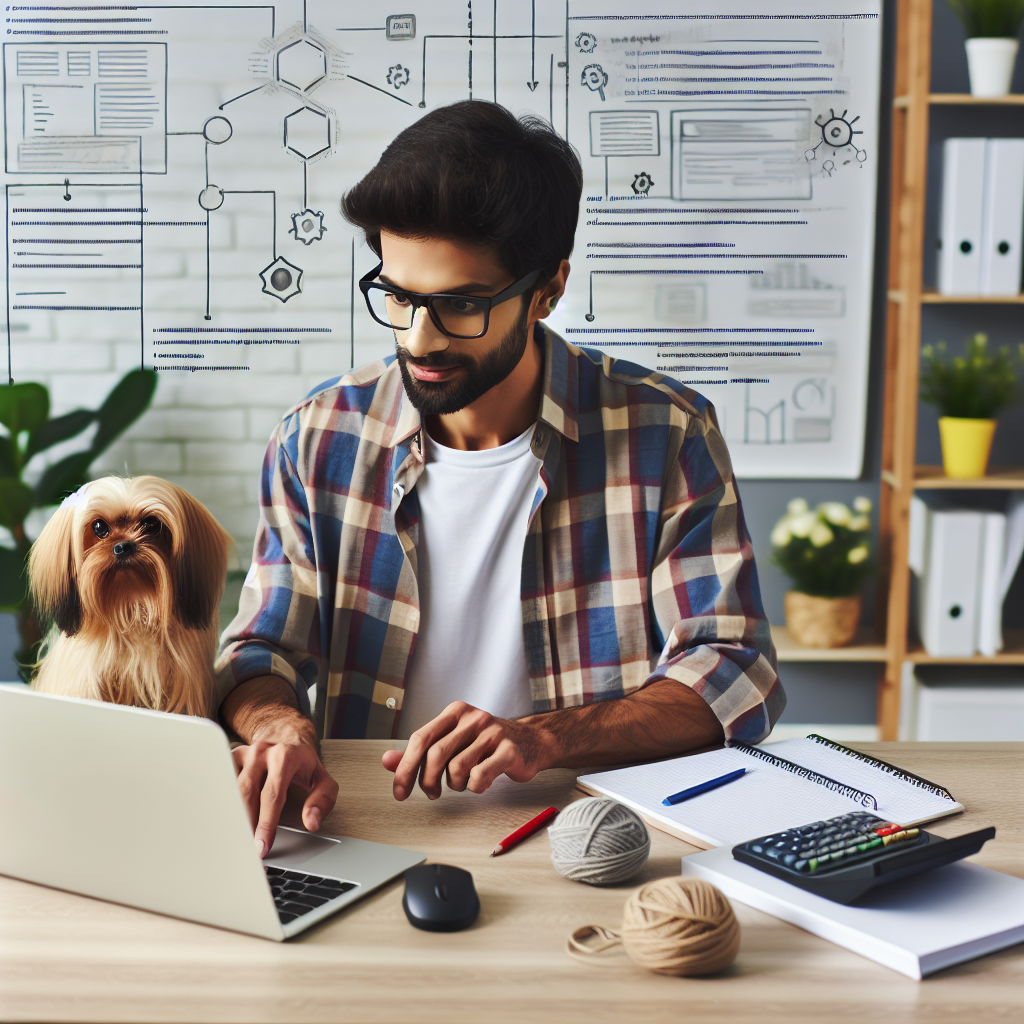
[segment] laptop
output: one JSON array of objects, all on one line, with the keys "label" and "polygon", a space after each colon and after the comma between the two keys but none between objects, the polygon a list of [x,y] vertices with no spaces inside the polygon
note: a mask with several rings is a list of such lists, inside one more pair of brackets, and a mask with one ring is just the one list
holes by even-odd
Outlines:
[{"label": "laptop", "polygon": [[270,854],[261,862],[255,850],[251,828],[237,785],[233,760],[224,730],[210,720],[35,692],[21,685],[0,685],[0,874],[167,915],[280,941],[291,938],[425,860],[421,853],[353,838],[328,837],[280,826]]}]

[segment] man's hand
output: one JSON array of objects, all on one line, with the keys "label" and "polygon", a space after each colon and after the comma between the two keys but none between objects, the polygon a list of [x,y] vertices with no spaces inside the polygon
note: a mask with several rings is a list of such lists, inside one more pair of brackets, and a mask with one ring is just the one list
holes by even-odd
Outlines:
[{"label": "man's hand", "polygon": [[388,750],[382,757],[383,767],[395,773],[393,792],[396,799],[403,800],[409,796],[419,775],[420,786],[431,800],[441,796],[441,775],[446,772],[449,789],[484,793],[498,776],[505,774],[518,783],[528,781],[549,764],[554,751],[553,738],[544,730],[523,720],[510,720],[497,718],[464,702],[453,702],[436,718],[412,734],[405,752]]},{"label": "man's hand", "polygon": [[501,773],[520,783],[528,781],[544,768],[595,766],[649,760],[722,744],[724,736],[721,724],[705,700],[689,687],[672,680],[659,680],[625,697],[513,720],[500,719],[463,702],[453,702],[439,716],[412,734],[405,752],[389,751],[382,756],[383,767],[395,773],[393,792],[398,801],[408,798],[419,776],[419,785],[432,800],[441,795],[441,774],[446,771],[449,789],[483,793]]},{"label": "man's hand", "polygon": [[339,787],[320,762],[313,723],[298,711],[293,690],[278,677],[264,677],[243,683],[229,694],[222,707],[222,718],[248,745],[233,750],[239,788],[248,810],[256,847],[261,859],[270,851],[290,784],[295,784],[308,792],[302,811],[302,824],[310,831],[317,831],[335,804]]}]

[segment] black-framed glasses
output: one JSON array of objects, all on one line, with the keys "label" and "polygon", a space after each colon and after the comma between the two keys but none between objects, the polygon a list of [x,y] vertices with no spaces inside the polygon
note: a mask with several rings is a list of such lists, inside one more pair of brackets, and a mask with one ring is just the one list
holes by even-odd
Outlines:
[{"label": "black-framed glasses", "polygon": [[522,294],[534,285],[541,273],[540,269],[532,271],[495,295],[487,297],[474,296],[451,293],[415,293],[375,280],[383,267],[382,262],[359,281],[370,315],[379,323],[395,330],[406,330],[412,327],[416,311],[419,307],[426,307],[431,320],[440,332],[451,338],[463,340],[479,338],[487,333],[490,313],[493,307]]}]

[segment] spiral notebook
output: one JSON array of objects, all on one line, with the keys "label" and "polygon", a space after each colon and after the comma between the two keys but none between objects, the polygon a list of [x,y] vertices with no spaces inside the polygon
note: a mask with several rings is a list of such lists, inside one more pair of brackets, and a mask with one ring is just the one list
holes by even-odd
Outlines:
[{"label": "spiral notebook", "polygon": [[[757,747],[739,744],[701,754],[579,777],[577,785],[587,793],[608,796],[632,808],[652,825],[705,849],[744,841],[857,810],[868,810],[908,827],[964,810],[945,788],[821,736],[813,735]],[[747,774],[732,782],[671,807],[662,806],[664,797],[744,767]]]}]

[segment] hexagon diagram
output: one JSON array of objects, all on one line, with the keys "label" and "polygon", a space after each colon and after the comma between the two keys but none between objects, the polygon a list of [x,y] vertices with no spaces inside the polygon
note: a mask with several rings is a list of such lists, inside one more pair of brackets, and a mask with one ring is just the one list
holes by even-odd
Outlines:
[{"label": "hexagon diagram", "polygon": [[291,219],[293,225],[289,232],[299,241],[306,245],[311,245],[314,241],[322,239],[326,229],[323,224],[323,213],[314,211],[308,208],[300,212],[292,214]]},{"label": "hexagon diagram", "polygon": [[303,271],[283,258],[279,257],[261,272],[260,276],[263,281],[262,291],[277,298],[283,302],[301,292],[301,280]]},{"label": "hexagon diagram", "polygon": [[326,114],[308,107],[303,107],[286,116],[284,123],[284,144],[286,149],[303,160],[309,160],[330,150],[330,120]]},{"label": "hexagon diagram", "polygon": [[282,83],[303,92],[310,90],[325,78],[327,73],[326,56],[324,49],[307,39],[302,39],[280,50],[277,55],[277,78]]}]

